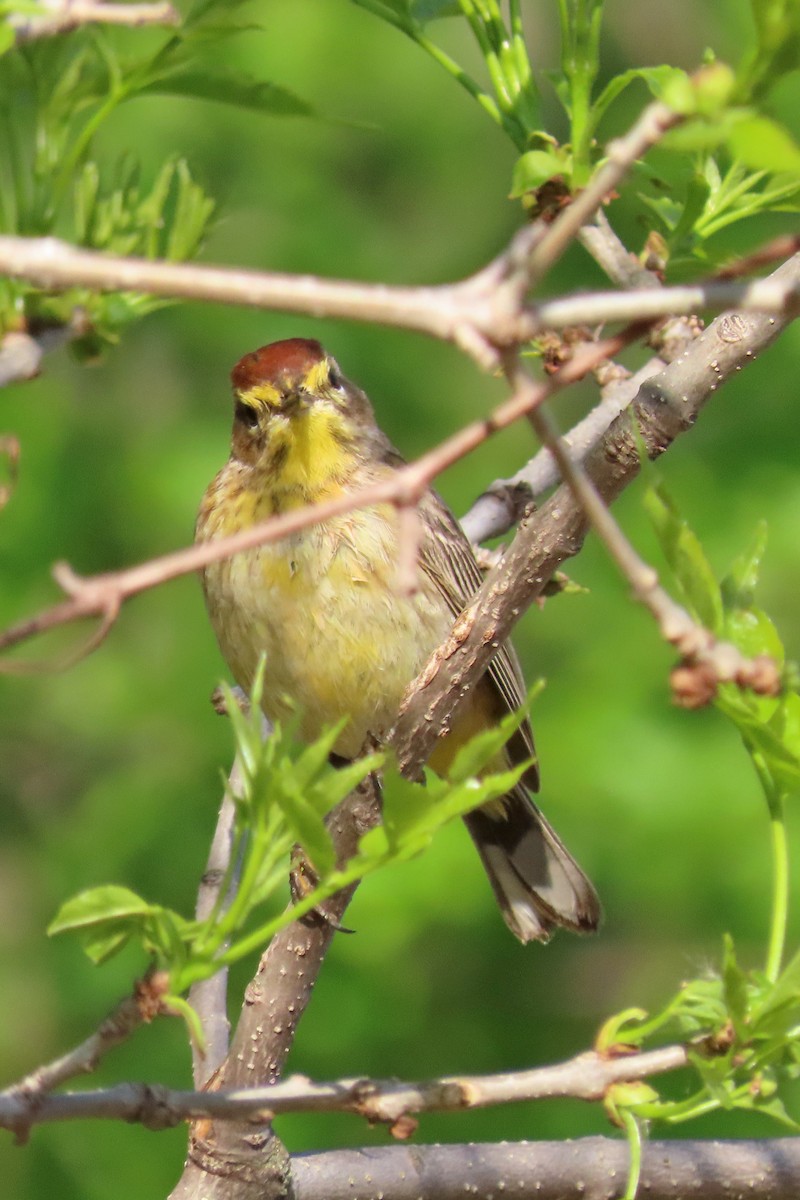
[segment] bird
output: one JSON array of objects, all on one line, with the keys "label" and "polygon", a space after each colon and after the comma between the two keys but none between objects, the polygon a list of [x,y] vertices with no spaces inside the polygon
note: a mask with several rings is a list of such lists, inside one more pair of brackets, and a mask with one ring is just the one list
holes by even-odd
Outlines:
[{"label": "bird", "polygon": [[[249,692],[263,655],[266,662],[260,703],[272,721],[298,714],[300,738],[310,742],[338,721],[345,722],[332,751],[340,759],[355,759],[369,737],[380,742],[392,728],[405,692],[481,585],[483,575],[472,546],[445,502],[429,488],[418,504],[421,531],[416,589],[398,587],[399,519],[394,505],[380,502],[328,518],[274,542],[208,564],[201,573],[208,613],[224,659],[240,687]],[[234,409],[230,458],[206,489],[197,517],[196,542],[209,543],[281,513],[355,493],[391,478],[405,463],[377,423],[370,400],[315,339],[296,337],[270,343],[241,357],[231,373]],[[508,741],[498,768],[527,763],[520,781],[505,796],[467,814],[463,819],[475,844],[507,926],[522,943],[548,940],[556,926],[587,933],[598,928],[602,912],[595,888],[530,797],[540,787],[532,731],[526,717]],[[517,655],[508,641],[500,647],[431,754],[428,766],[444,775],[461,744],[524,703],[525,687]]]}]

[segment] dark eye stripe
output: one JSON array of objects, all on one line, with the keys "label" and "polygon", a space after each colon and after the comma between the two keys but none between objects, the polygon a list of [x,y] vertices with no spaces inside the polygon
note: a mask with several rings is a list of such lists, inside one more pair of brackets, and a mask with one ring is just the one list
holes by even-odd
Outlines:
[{"label": "dark eye stripe", "polygon": [[330,387],[336,390],[343,390],[343,379],[337,368],[330,365],[328,381]]},{"label": "dark eye stripe", "polygon": [[250,406],[241,401],[237,401],[235,408],[235,420],[246,427],[251,429],[256,427],[258,423],[258,418],[254,409]]}]

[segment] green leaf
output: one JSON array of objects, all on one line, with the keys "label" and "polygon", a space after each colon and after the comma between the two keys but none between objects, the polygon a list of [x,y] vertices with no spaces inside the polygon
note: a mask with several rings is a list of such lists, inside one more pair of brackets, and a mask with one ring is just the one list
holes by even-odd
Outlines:
[{"label": "green leaf", "polygon": [[686,89],[691,87],[688,75],[681,69],[665,65],[631,69],[620,73],[609,81],[592,105],[594,121],[596,125],[615,99],[633,82],[639,80],[643,81],[654,96],[661,98],[671,89],[674,94],[680,87],[685,100],[692,93]]},{"label": "green leaf", "polygon": [[780,699],[776,710],[770,721],[770,725],[780,740],[787,752],[800,762],[800,697],[794,690],[784,694]]},{"label": "green leaf", "polygon": [[[763,1001],[757,1007],[754,1011],[752,1017],[754,1027],[758,1028],[765,1017],[788,1004],[797,1005],[800,1001],[800,950],[790,960]],[[794,1024],[800,1014],[796,1014],[793,1020]]]},{"label": "green leaf", "polygon": [[764,520],[758,523],[751,545],[746,552],[735,559],[721,584],[723,600],[726,608],[741,607],[748,607],[752,604],[760,573],[761,564],[767,545],[768,526]]},{"label": "green leaf", "polygon": [[754,115],[737,122],[730,131],[728,142],[732,153],[752,169],[768,171],[772,173],[787,172],[800,175],[800,147],[785,127],[776,121],[764,116]]},{"label": "green leaf", "polygon": [[292,778],[283,780],[283,786],[274,788],[274,798],[284,815],[290,827],[292,839],[300,843],[312,861],[317,872],[322,875],[331,870],[335,862],[335,854],[330,836],[319,813],[304,797]]},{"label": "green leaf", "polygon": [[564,173],[568,168],[568,161],[563,154],[555,150],[545,150],[538,149],[528,151],[518,158],[513,169],[510,198],[517,198],[530,191],[536,190],[549,180]]},{"label": "green leaf", "polygon": [[273,116],[312,117],[319,115],[312,105],[282,86],[243,75],[220,66],[188,66],[166,74],[143,89],[145,94],[177,95],[223,103],[239,108]]},{"label": "green leaf", "polygon": [[508,714],[493,726],[475,735],[463,746],[459,748],[447,773],[447,778],[452,782],[458,783],[479,775],[488,766],[496,766],[498,757],[504,746],[529,714],[531,704],[544,688],[544,682],[540,680],[531,687],[524,703],[520,708]]},{"label": "green leaf", "polygon": [[769,726],[753,722],[744,726],[741,731],[745,739],[753,748],[763,755],[770,774],[777,785],[787,792],[796,793],[800,790],[800,761]]},{"label": "green leaf", "polygon": [[434,803],[434,797],[425,785],[407,779],[394,770],[388,770],[385,775],[382,788],[382,821],[389,849],[396,852],[405,840],[429,820],[431,808]]},{"label": "green leaf", "polygon": [[769,655],[781,666],[784,660],[784,650],[782,642],[773,622],[762,610],[755,608],[731,610],[725,614],[722,630],[723,636],[732,642],[747,657],[754,657],[760,655]]},{"label": "green leaf", "polygon": [[312,793],[321,811],[329,812],[366,779],[370,773],[380,770],[385,761],[385,755],[378,753],[358,759],[351,763],[333,768],[326,772],[324,779],[315,785]]},{"label": "green leaf", "polygon": [[653,487],[647,490],[644,502],[665,556],[695,617],[711,632],[718,633],[723,625],[723,609],[719,586],[709,563],[696,536],[679,514],[678,510],[662,488]]},{"label": "green leaf", "polygon": [[725,934],[723,940],[723,983],[725,1002],[735,1029],[740,1033],[748,1015],[749,1001],[749,993],[747,975],[740,967],[736,958],[733,940],[729,934]]},{"label": "green leaf", "polygon": [[523,763],[506,771],[492,774],[481,779],[469,778],[454,782],[439,779],[428,770],[425,784],[409,781],[393,769],[386,770],[383,784],[383,823],[391,852],[398,857],[407,857],[418,853],[428,845],[438,830],[450,821],[504,795],[512,789],[530,764]]},{"label": "green leaf", "polygon": [[349,718],[345,717],[327,729],[312,743],[304,748],[294,764],[294,778],[298,786],[303,789],[309,786],[321,772],[325,771],[329,764],[329,757],[339,737],[348,723]]},{"label": "green leaf", "polygon": [[0,22],[0,57],[12,49],[15,43],[15,32],[9,23],[5,21]]},{"label": "green leaf", "polygon": [[679,244],[691,234],[698,219],[705,209],[710,193],[708,182],[702,174],[696,172],[687,183],[685,198],[678,220],[672,232],[670,243]]},{"label": "green leaf", "polygon": [[63,904],[46,931],[50,936],[87,927],[102,922],[134,918],[139,919],[152,915],[157,909],[131,890],[117,885],[106,885],[83,891]]},{"label": "green leaf", "polygon": [[451,17],[462,16],[462,10],[458,0],[411,0],[411,4],[402,6],[409,9],[414,18],[421,26],[433,20]]},{"label": "green leaf", "polygon": [[122,948],[137,930],[142,931],[148,919],[159,912],[158,907],[151,905],[131,890],[117,885],[108,885],[84,891],[64,903],[46,931],[51,936],[67,932],[77,933],[87,956],[97,965],[105,961]]}]

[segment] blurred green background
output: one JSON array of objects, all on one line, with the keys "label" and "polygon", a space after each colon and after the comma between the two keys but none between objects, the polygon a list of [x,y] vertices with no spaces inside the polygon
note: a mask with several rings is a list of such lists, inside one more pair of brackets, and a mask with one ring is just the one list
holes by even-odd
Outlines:
[{"label": "blurred green background", "polygon": [[[534,712],[547,813],[599,887],[607,914],[601,935],[586,941],[560,934],[549,948],[517,946],[501,922],[472,846],[461,827],[449,828],[425,857],[365,883],[348,917],[358,936],[337,939],[293,1053],[292,1068],[322,1079],[363,1073],[413,1078],[462,1071],[491,1071],[549,1062],[585,1049],[602,1018],[627,1005],[659,1006],[683,980],[717,962],[723,931],[732,932],[747,966],[761,962],[768,911],[768,829],[759,793],[734,731],[714,712],[684,713],[670,705],[667,682],[671,655],[592,540],[569,571],[590,592],[559,599],[525,616],[516,637],[527,675],[549,683]],[[0,677],[0,1067],[8,1083],[88,1034],[144,967],[132,953],[94,970],[72,942],[47,941],[43,929],[64,897],[93,884],[116,882],[190,912],[231,751],[230,733],[207,700],[223,671],[196,580],[187,577],[132,601],[100,651],[65,673]],[[402,36],[342,0],[263,0],[250,10],[261,26],[221,49],[230,65],[289,87],[316,104],[327,120],[271,120],[196,101],[142,99],[122,110],[103,135],[106,153],[133,146],[153,171],[169,153],[185,155],[222,210],[204,257],[209,261],[400,283],[435,283],[465,275],[502,248],[521,216],[507,197],[514,150],[461,90]],[[372,397],[382,424],[405,454],[413,457],[502,398],[502,388],[449,347],[390,330],[192,304],[147,317],[98,368],[79,367],[63,352],[47,358],[41,379],[3,391],[0,430],[21,438],[20,482],[0,522],[2,624],[27,615],[56,597],[48,568],[60,558],[82,573],[120,567],[187,543],[202,490],[227,455],[230,367],[248,349],[290,334],[321,338]],[[795,329],[716,397],[696,428],[658,466],[721,573],[765,516],[771,532],[760,600],[779,624],[790,655],[800,657],[796,376],[800,359],[800,331]],[[0,1139],[0,1171],[9,1197],[163,1196],[180,1173],[186,1134],[92,1123],[36,1129],[25,1150]],[[676,0],[669,8],[641,0],[608,0],[606,70],[665,61],[692,68],[709,44],[734,59],[749,31],[746,0]],[[599,1107],[558,1102],[422,1120],[418,1141],[566,1137],[610,1129]],[[190,1068],[183,1027],[163,1021],[141,1031],[101,1067],[96,1083],[132,1078],[188,1087]],[[514,472],[536,447],[523,424],[495,439],[439,481],[454,510],[462,513],[489,480]],[[285,1118],[279,1128],[291,1150],[384,1142],[388,1135],[350,1118]],[[558,59],[553,4],[531,2],[528,15],[536,62],[546,67]],[[658,558],[635,486],[618,506],[618,516],[647,557]],[[776,1133],[766,1122],[718,1114],[685,1132],[694,1136]],[[554,291],[597,285],[599,274],[576,249],[548,283]],[[728,240],[732,250],[753,245],[783,226],[776,219],[744,228]],[[635,250],[646,233],[622,201],[609,214]],[[473,53],[455,23],[438,31],[447,47],[473,64]],[[558,403],[564,425],[592,403],[589,388]],[[43,658],[81,636],[75,631],[28,649]],[[781,115],[797,128],[797,96],[787,87]],[[621,128],[645,96],[641,92],[616,113]],[[233,989],[233,1013],[247,972],[241,971]]]}]

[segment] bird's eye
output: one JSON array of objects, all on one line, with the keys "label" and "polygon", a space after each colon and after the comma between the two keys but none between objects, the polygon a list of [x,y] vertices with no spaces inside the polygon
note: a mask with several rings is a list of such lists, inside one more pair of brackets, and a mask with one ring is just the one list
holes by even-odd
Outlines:
[{"label": "bird's eye", "polygon": [[330,366],[328,379],[329,385],[332,389],[340,391],[344,390],[344,383],[343,378],[338,370],[335,366]]},{"label": "bird's eye", "polygon": [[241,401],[237,401],[235,408],[235,421],[249,429],[255,428],[258,424],[258,417],[255,409]]}]

